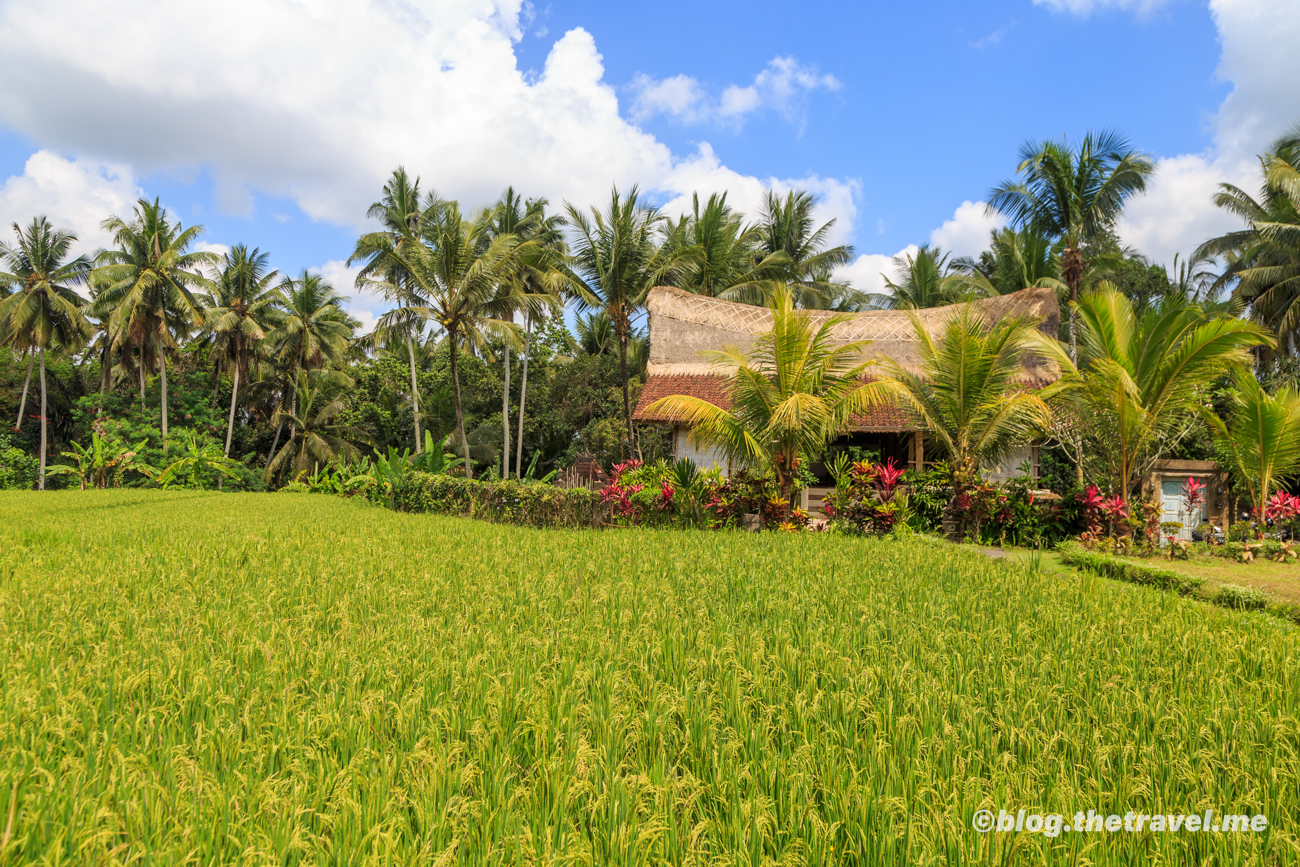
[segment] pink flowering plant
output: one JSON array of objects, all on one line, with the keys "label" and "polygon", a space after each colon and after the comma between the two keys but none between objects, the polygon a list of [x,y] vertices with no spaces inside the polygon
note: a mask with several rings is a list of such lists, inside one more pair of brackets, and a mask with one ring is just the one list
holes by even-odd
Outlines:
[{"label": "pink flowering plant", "polygon": [[901,523],[905,523],[911,515],[908,498],[901,485],[905,471],[892,460],[885,463],[856,462],[840,470],[834,490],[825,498],[822,508],[832,526],[843,531],[866,534],[886,534],[891,532]]}]

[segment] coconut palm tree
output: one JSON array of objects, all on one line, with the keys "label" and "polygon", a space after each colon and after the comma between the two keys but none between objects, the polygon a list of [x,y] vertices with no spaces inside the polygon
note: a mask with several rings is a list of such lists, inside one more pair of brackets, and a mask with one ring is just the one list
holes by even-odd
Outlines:
[{"label": "coconut palm tree", "polygon": [[1250,371],[1238,371],[1227,422],[1211,412],[1202,412],[1210,425],[1220,452],[1228,458],[1228,469],[1241,480],[1251,499],[1255,514],[1262,517],[1270,495],[1278,483],[1300,474],[1300,392],[1290,387],[1284,387],[1269,395]]},{"label": "coconut palm tree", "polygon": [[205,312],[207,326],[214,335],[214,355],[232,375],[232,393],[223,455],[229,455],[241,381],[247,381],[250,362],[269,332],[277,326],[281,317],[277,306],[285,301],[272,283],[278,274],[268,266],[269,255],[255,248],[251,251],[243,244],[236,246],[223,256],[221,268],[216,276],[210,307]]},{"label": "coconut palm tree", "polygon": [[319,275],[305,270],[296,278],[284,277],[277,288],[281,309],[278,313],[276,327],[266,337],[274,345],[274,353],[283,365],[294,374],[340,363],[343,359],[357,324],[342,307],[343,297]]},{"label": "coconut palm tree", "polygon": [[1246,221],[1247,227],[1208,241],[1193,254],[1197,258],[1216,256],[1227,260],[1227,266],[1213,288],[1229,286],[1236,280],[1233,296],[1240,304],[1249,306],[1252,318],[1277,332],[1282,344],[1294,352],[1300,333],[1300,124],[1273,143],[1271,150],[1261,157],[1261,193],[1258,200],[1232,184],[1221,184],[1215,199],[1216,205]]},{"label": "coconut palm tree", "polygon": [[[295,420],[299,414],[297,384],[300,380],[298,374],[341,363],[347,353],[353,333],[358,323],[346,314],[341,305],[343,298],[319,275],[304,270],[297,279],[285,277],[277,288],[282,309],[277,316],[277,326],[266,336],[276,360],[289,380],[288,414],[279,417],[288,420],[291,439],[296,435]],[[285,409],[281,400],[281,413]]]},{"label": "coconut palm tree", "polygon": [[908,416],[948,455],[951,462],[955,502],[969,486],[978,480],[981,467],[1006,456],[1012,448],[1029,442],[1049,425],[1051,414],[1042,391],[1026,391],[1019,380],[1026,357],[1037,353],[1041,335],[1034,321],[1013,318],[990,324],[969,307],[948,320],[938,338],[932,335],[919,315],[910,313],[920,353],[919,369],[910,369],[893,360],[885,361],[880,385],[895,398]]},{"label": "coconut palm tree", "polygon": [[813,319],[813,314],[795,308],[791,289],[779,283],[771,292],[772,329],[759,336],[748,354],[735,347],[703,353],[727,380],[724,389],[732,405],[728,411],[696,397],[673,395],[656,400],[648,409],[690,424],[692,440],[718,447],[729,459],[774,473],[789,515],[795,475],[800,461],[818,457],[830,441],[845,431],[852,416],[881,401],[885,393],[882,385],[862,380],[871,363],[862,361],[862,352],[869,341],[838,343],[831,334],[834,326],[848,319],[843,314]]},{"label": "coconut palm tree", "polygon": [[765,257],[777,254],[783,255],[785,263],[780,275],[803,307],[826,308],[851,291],[845,285],[834,282],[830,276],[834,268],[852,261],[853,249],[848,245],[829,246],[829,236],[835,223],[834,218],[817,228],[814,215],[816,198],[806,191],[790,191],[783,197],[771,189],[764,197],[758,221],[760,239],[758,255]]},{"label": "coconut palm tree", "polygon": [[0,304],[0,331],[11,345],[18,345],[35,352],[39,362],[40,406],[40,449],[38,489],[44,490],[47,458],[47,425],[46,352],[53,347],[72,352],[80,347],[88,335],[89,329],[82,312],[85,301],[72,287],[86,281],[91,265],[86,256],[70,257],[71,246],[76,240],[75,234],[54,230],[46,218],[38,216],[25,231],[14,223],[15,244],[0,244],[0,260],[3,264],[0,281],[11,293]]},{"label": "coconut palm tree", "polygon": [[178,340],[203,324],[202,305],[198,290],[211,290],[211,284],[201,273],[202,267],[215,267],[220,259],[213,253],[188,251],[203,231],[202,226],[185,227],[171,221],[157,199],[152,202],[140,198],[130,221],[113,215],[102,226],[112,234],[116,247],[99,254],[92,278],[99,290],[89,311],[92,316],[110,316],[110,330],[115,346],[129,346],[138,356],[141,398],[143,404],[145,367],[157,362],[161,379],[161,429],[164,440],[168,435],[167,353],[178,349]]},{"label": "coconut palm tree", "polygon": [[1020,149],[1019,179],[998,184],[990,193],[989,210],[1003,213],[1015,227],[1028,229],[1043,237],[1055,240],[1061,247],[1061,278],[1068,286],[1071,305],[1069,339],[1071,358],[1078,360],[1077,316],[1075,309],[1085,272],[1084,247],[1109,235],[1129,198],[1143,191],[1156,166],[1149,158],[1132,149],[1126,139],[1114,131],[1088,132],[1075,150],[1065,141],[1028,142]]},{"label": "coconut palm tree", "polygon": [[[1087,439],[1113,479],[1116,493],[1128,499],[1138,481],[1169,446],[1185,434],[1207,392],[1207,384],[1223,374],[1249,365],[1253,358],[1251,350],[1274,342],[1267,330],[1258,324],[1173,303],[1154,308],[1138,317],[1131,301],[1109,284],[1084,295],[1077,307],[1079,315],[1079,369],[1056,347],[1055,357],[1065,374],[1063,399],[1072,403],[1075,417],[1087,420]],[[1050,350],[1055,342],[1043,343]]]},{"label": "coconut palm tree", "polygon": [[268,484],[283,470],[287,469],[293,478],[323,466],[340,457],[355,458],[360,452],[347,440],[360,435],[340,422],[347,407],[344,401],[328,394],[325,388],[306,370],[301,370],[296,374],[294,389],[295,401],[292,409],[281,408],[277,413],[276,422],[288,422],[291,432],[289,438],[269,462],[265,472],[265,479]]},{"label": "coconut palm tree", "polygon": [[692,196],[692,211],[675,222],[669,221],[665,225],[666,245],[682,252],[684,261],[677,284],[679,288],[696,293],[746,303],[764,303],[771,286],[793,269],[793,264],[784,250],[769,252],[763,249],[764,237],[758,225],[745,224],[743,216],[728,205],[726,193],[710,195],[702,209],[698,193]]},{"label": "coconut palm tree", "polygon": [[986,279],[988,294],[1009,294],[1028,288],[1052,288],[1062,293],[1068,293],[1068,287],[1060,278],[1060,257],[1056,254],[1055,246],[1049,239],[1028,229],[1002,228],[991,232],[990,247],[977,258],[964,257],[953,260],[952,267],[975,280]]},{"label": "coconut palm tree", "polygon": [[566,203],[567,220],[575,231],[570,245],[575,269],[582,278],[578,293],[579,306],[592,310],[603,310],[613,324],[619,345],[626,439],[629,449],[633,441],[629,384],[628,349],[633,333],[633,320],[643,308],[649,292],[653,287],[674,279],[689,262],[687,252],[660,243],[658,234],[665,220],[658,210],[640,205],[638,189],[634,186],[626,197],[614,189],[607,209],[603,213],[594,207],[589,215]]},{"label": "coconut palm tree", "polygon": [[955,304],[992,293],[987,280],[981,275],[973,275],[958,267],[941,248],[926,246],[920,248],[914,253],[906,253],[894,258],[896,281],[885,277],[885,283],[891,294],[886,298],[887,304],[881,305],[899,309],[921,309]]},{"label": "coconut palm tree", "polygon": [[[559,294],[562,290],[563,262],[566,252],[562,233],[563,219],[557,215],[548,217],[545,212],[548,202],[545,198],[524,200],[509,186],[491,210],[487,232],[490,238],[512,237],[524,247],[500,288],[504,295],[515,299],[525,318],[525,329],[516,473],[521,474],[524,400],[533,320],[560,309]],[[507,346],[503,352],[503,386],[502,409],[503,430],[502,479],[510,476],[510,429],[509,406],[511,349]],[[513,323],[513,311],[504,317]]]},{"label": "coconut palm tree", "polygon": [[[456,202],[429,200],[422,215],[419,230],[420,243],[400,246],[390,239],[376,238],[376,250],[399,265],[425,303],[407,308],[410,315],[433,321],[444,330],[448,343],[458,438],[462,448],[467,477],[472,477],[472,463],[465,431],[459,372],[459,353],[463,348],[486,349],[490,337],[511,345],[518,343],[517,328],[505,318],[519,307],[519,298],[500,289],[509,284],[520,256],[530,255],[530,241],[523,244],[513,235],[490,236],[490,213],[484,212],[471,219],[464,218]],[[367,279],[364,287],[381,292],[396,291],[395,287],[385,285],[384,274]]]},{"label": "coconut palm tree", "polygon": [[[406,308],[425,302],[400,264],[384,254],[382,250],[392,247],[399,249],[417,243],[422,210],[419,177],[412,181],[403,167],[398,167],[383,188],[381,199],[370,206],[366,216],[381,223],[383,229],[361,237],[348,261],[349,266],[358,260],[364,263],[357,277],[356,287],[385,287],[386,299],[398,303],[398,308],[380,322],[380,330],[402,336],[406,343],[410,375],[415,447],[416,455],[422,451],[419,391],[414,342],[420,323],[417,317],[410,316]],[[377,275],[383,277],[379,283],[372,281]]]}]

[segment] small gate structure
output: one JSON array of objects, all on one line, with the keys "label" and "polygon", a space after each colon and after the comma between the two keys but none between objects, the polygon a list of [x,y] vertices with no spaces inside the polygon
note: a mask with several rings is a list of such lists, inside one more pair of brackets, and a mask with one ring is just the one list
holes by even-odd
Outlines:
[{"label": "small gate structure", "polygon": [[[1148,500],[1158,500],[1162,508],[1162,522],[1182,524],[1178,537],[1191,542],[1193,532],[1206,521],[1223,527],[1228,506],[1226,476],[1214,461],[1174,460],[1161,460],[1154,465],[1144,487],[1144,493]],[[1184,496],[1184,489],[1189,478],[1195,478],[1205,485],[1204,503],[1189,509]]]}]

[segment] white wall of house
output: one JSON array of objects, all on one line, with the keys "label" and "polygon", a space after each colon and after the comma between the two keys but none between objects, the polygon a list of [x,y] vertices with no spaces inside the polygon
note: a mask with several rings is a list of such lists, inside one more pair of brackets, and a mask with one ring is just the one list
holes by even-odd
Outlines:
[{"label": "white wall of house", "polygon": [[711,469],[716,465],[722,472],[724,477],[729,475],[730,469],[728,461],[724,454],[715,448],[702,445],[697,447],[691,440],[688,429],[683,426],[675,426],[673,432],[673,452],[675,458],[687,457],[701,469]]},{"label": "white wall of house", "polygon": [[1034,446],[1029,445],[1015,449],[1006,457],[994,465],[987,465],[982,468],[982,476],[986,481],[995,482],[1004,482],[1019,475],[1022,464],[1027,460],[1032,470],[1032,476],[1038,479],[1039,471]]}]

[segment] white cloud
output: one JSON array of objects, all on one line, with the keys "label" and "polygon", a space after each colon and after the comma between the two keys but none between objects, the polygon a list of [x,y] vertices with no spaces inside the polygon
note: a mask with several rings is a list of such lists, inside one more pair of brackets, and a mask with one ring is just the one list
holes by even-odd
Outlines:
[{"label": "white cloud", "polygon": [[1232,182],[1252,190],[1255,183],[1251,163],[1202,155],[1180,155],[1158,160],[1156,173],[1145,195],[1134,198],[1128,204],[1118,226],[1118,232],[1123,241],[1159,264],[1170,265],[1176,253],[1186,259],[1203,241],[1240,227],[1238,219],[1211,204],[1221,182]]},{"label": "white cloud", "polygon": [[941,248],[955,257],[975,256],[987,248],[991,231],[1005,226],[1006,220],[1001,214],[988,213],[985,202],[964,201],[955,211],[952,217],[931,233],[930,244]]},{"label": "white cloud", "polygon": [[1292,84],[1300,78],[1300,55],[1293,50],[1300,38],[1300,5],[1291,0],[1212,0],[1211,7],[1222,45],[1218,76],[1235,86],[1221,106],[1215,121],[1215,147],[1205,153],[1178,155],[1157,161],[1157,172],[1146,194],[1130,202],[1118,228],[1122,239],[1160,264],[1170,265],[1175,253],[1187,257],[1204,240],[1241,226],[1236,219],[1214,206],[1211,200],[1221,182],[1233,183],[1254,194],[1259,183],[1256,156],[1300,118],[1300,89]]},{"label": "white cloud", "polygon": [[1143,15],[1148,14],[1166,5],[1171,0],[1034,0],[1035,5],[1046,6],[1058,12],[1067,11],[1075,14],[1087,16],[1098,10],[1111,9],[1131,10]]},{"label": "white cloud", "polygon": [[195,245],[193,249],[197,252],[208,252],[223,256],[229,253],[232,249],[230,245],[199,240]]},{"label": "white cloud", "polygon": [[632,117],[642,120],[658,115],[666,115],[690,123],[698,122],[707,116],[705,109],[707,95],[698,81],[692,77],[682,74],[663,79],[655,79],[642,73],[635,76],[630,86],[635,96],[631,109]]},{"label": "white cloud", "polygon": [[377,319],[390,309],[392,305],[381,297],[373,294],[360,292],[354,285],[361,266],[349,266],[345,260],[331,260],[316,268],[308,269],[319,273],[325,282],[347,298],[345,305],[351,315],[362,323],[358,333],[369,333],[375,326]]},{"label": "white cloud", "polygon": [[[359,227],[385,179],[398,164],[421,176],[425,187],[472,204],[489,203],[510,183],[558,204],[603,202],[612,184],[625,188],[636,182],[662,200],[690,193],[692,183],[762,185],[727,169],[708,150],[683,158],[621,115],[617,92],[603,81],[603,61],[589,32],[577,27],[554,43],[539,75],[520,70],[513,48],[535,13],[521,0],[233,0],[217,4],[188,0],[159,4],[141,0],[8,0],[0,6],[0,123],[63,153],[91,155],[108,166],[126,162],[139,174],[210,169],[222,210],[247,214],[257,193],[292,198],[310,218]],[[744,115],[755,97],[764,108],[793,113],[807,89],[839,87],[839,82],[787,58],[777,58],[746,87],[719,101],[731,115]],[[854,182],[813,178],[842,234],[852,232]],[[655,96],[660,111],[685,111],[693,99],[689,81],[661,82]]]},{"label": "white cloud", "polygon": [[919,251],[917,245],[909,245],[892,256],[883,254],[863,254],[848,264],[836,269],[833,276],[837,280],[846,283],[859,291],[871,294],[888,294],[885,285],[886,276],[892,277],[896,268],[895,257],[914,255]]},{"label": "white cloud", "polygon": [[697,80],[687,75],[678,75],[663,79],[656,79],[644,74],[637,74],[630,87],[633,93],[632,116],[640,120],[661,115],[686,123],[718,122],[734,126],[743,124],[745,117],[762,109],[777,111],[790,121],[795,123],[808,94],[818,90],[835,91],[843,86],[833,75],[820,73],[814,66],[806,65],[789,56],[778,56],[768,63],[749,86],[730,85],[714,100]]},{"label": "white cloud", "polygon": [[101,228],[102,221],[111,214],[127,216],[143,192],[136,184],[130,170],[124,166],[104,164],[87,159],[66,159],[48,150],[41,150],[32,155],[26,162],[23,174],[9,177],[0,187],[0,225],[7,229],[12,222],[25,226],[36,216],[46,216],[57,229],[73,231],[80,239],[75,252],[90,254],[109,243],[112,237]]},{"label": "white cloud", "polygon": [[827,235],[831,244],[851,243],[857,211],[856,201],[861,189],[860,182],[809,175],[799,179],[759,178],[740,174],[722,165],[711,147],[707,143],[701,145],[694,156],[676,164],[668,176],[668,187],[682,192],[664,204],[661,210],[674,219],[690,210],[692,192],[698,192],[702,199],[713,193],[727,193],[728,204],[751,216],[756,215],[765,192],[770,188],[783,195],[793,189],[809,191],[818,197],[817,219],[819,224],[834,219],[835,223]]}]

